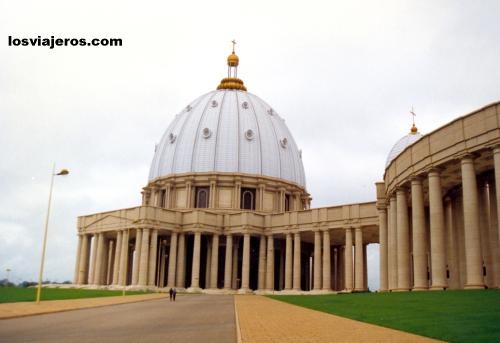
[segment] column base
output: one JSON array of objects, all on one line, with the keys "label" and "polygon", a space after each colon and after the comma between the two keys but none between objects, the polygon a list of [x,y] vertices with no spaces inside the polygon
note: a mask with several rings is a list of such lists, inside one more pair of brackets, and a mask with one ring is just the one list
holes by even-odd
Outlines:
[{"label": "column base", "polygon": [[468,290],[481,289],[485,289],[485,285],[483,284],[475,284],[477,285],[472,284],[470,285],[466,285],[465,284],[464,289]]},{"label": "column base", "polygon": [[244,288],[241,288],[237,290],[237,294],[253,294],[253,291],[251,289],[247,288],[243,289]]},{"label": "column base", "polygon": [[414,291],[427,291],[429,290],[428,287],[420,286],[416,287],[415,287],[411,290]]},{"label": "column base", "polygon": [[408,288],[398,288],[391,291],[394,292],[407,292],[411,290]]},{"label": "column base", "polygon": [[436,285],[437,286],[432,286],[428,289],[431,291],[442,291],[446,289],[446,286],[442,286]]},{"label": "column base", "polygon": [[201,293],[202,291],[203,290],[199,287],[190,287],[186,289],[186,292],[189,293]]}]

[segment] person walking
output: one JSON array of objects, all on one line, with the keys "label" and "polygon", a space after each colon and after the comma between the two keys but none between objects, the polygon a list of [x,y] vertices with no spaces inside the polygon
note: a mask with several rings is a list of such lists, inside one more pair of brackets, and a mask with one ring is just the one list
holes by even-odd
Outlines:
[{"label": "person walking", "polygon": [[176,295],[177,292],[175,288],[173,288],[173,300],[175,303]]},{"label": "person walking", "polygon": [[175,302],[175,297],[174,293],[175,291],[171,288],[170,287],[169,293],[169,297],[171,302],[173,298]]}]

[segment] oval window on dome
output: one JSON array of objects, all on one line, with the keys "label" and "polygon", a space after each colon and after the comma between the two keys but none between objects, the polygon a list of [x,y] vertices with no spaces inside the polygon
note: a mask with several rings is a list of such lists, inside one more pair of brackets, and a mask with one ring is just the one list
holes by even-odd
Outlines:
[{"label": "oval window on dome", "polygon": [[214,108],[218,106],[218,102],[215,100],[214,99],[211,103],[211,106]]},{"label": "oval window on dome", "polygon": [[245,131],[245,138],[250,141],[254,139],[255,135],[253,130],[249,129],[250,130]]},{"label": "oval window on dome", "polygon": [[202,131],[202,136],[206,139],[210,138],[211,134],[212,134],[211,130],[208,128],[204,128]]},{"label": "oval window on dome", "polygon": [[249,107],[248,102],[244,101],[242,104],[242,108],[244,109],[248,109]]},{"label": "oval window on dome", "polygon": [[176,138],[176,135],[172,133],[170,133],[168,137],[169,140],[171,144],[175,142]]},{"label": "oval window on dome", "polygon": [[192,108],[189,104],[186,108],[187,113],[188,112],[191,111]]},{"label": "oval window on dome", "polygon": [[274,111],[271,107],[270,109],[268,109],[267,113],[270,115],[274,115]]},{"label": "oval window on dome", "polygon": [[287,138],[284,138],[280,140],[280,145],[283,147],[281,148],[286,148],[288,144],[288,142]]}]

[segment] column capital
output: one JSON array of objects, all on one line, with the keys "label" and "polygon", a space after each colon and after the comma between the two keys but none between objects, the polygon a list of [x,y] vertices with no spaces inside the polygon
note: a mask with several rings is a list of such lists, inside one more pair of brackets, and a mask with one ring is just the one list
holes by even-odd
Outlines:
[{"label": "column capital", "polygon": [[443,167],[437,166],[431,166],[427,171],[427,173],[428,177],[435,176],[440,176],[441,172],[445,169]]},{"label": "column capital", "polygon": [[421,184],[423,181],[424,177],[420,174],[412,174],[409,178],[409,179],[411,182],[411,184]]},{"label": "column capital", "polygon": [[457,156],[457,160],[458,158],[461,162],[461,164],[473,163],[475,159],[476,159],[478,155],[475,153],[469,152],[467,152]]}]

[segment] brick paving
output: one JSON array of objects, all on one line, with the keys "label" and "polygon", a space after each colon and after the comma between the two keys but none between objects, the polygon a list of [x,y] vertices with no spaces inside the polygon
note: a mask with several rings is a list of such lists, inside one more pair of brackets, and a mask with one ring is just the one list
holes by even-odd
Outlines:
[{"label": "brick paving", "polygon": [[135,295],[87,298],[63,300],[59,300],[41,301],[38,305],[34,302],[21,302],[0,304],[0,319],[4,319],[57,312],[104,306],[111,305],[137,302],[168,297],[168,295],[155,293],[153,294]]},{"label": "brick paving", "polygon": [[408,342],[417,343],[422,342],[441,342],[436,340],[408,333],[361,322],[285,303],[261,296],[249,295],[235,296],[235,304],[237,309],[242,343],[299,342],[382,342],[386,343],[393,342],[401,343]]}]

